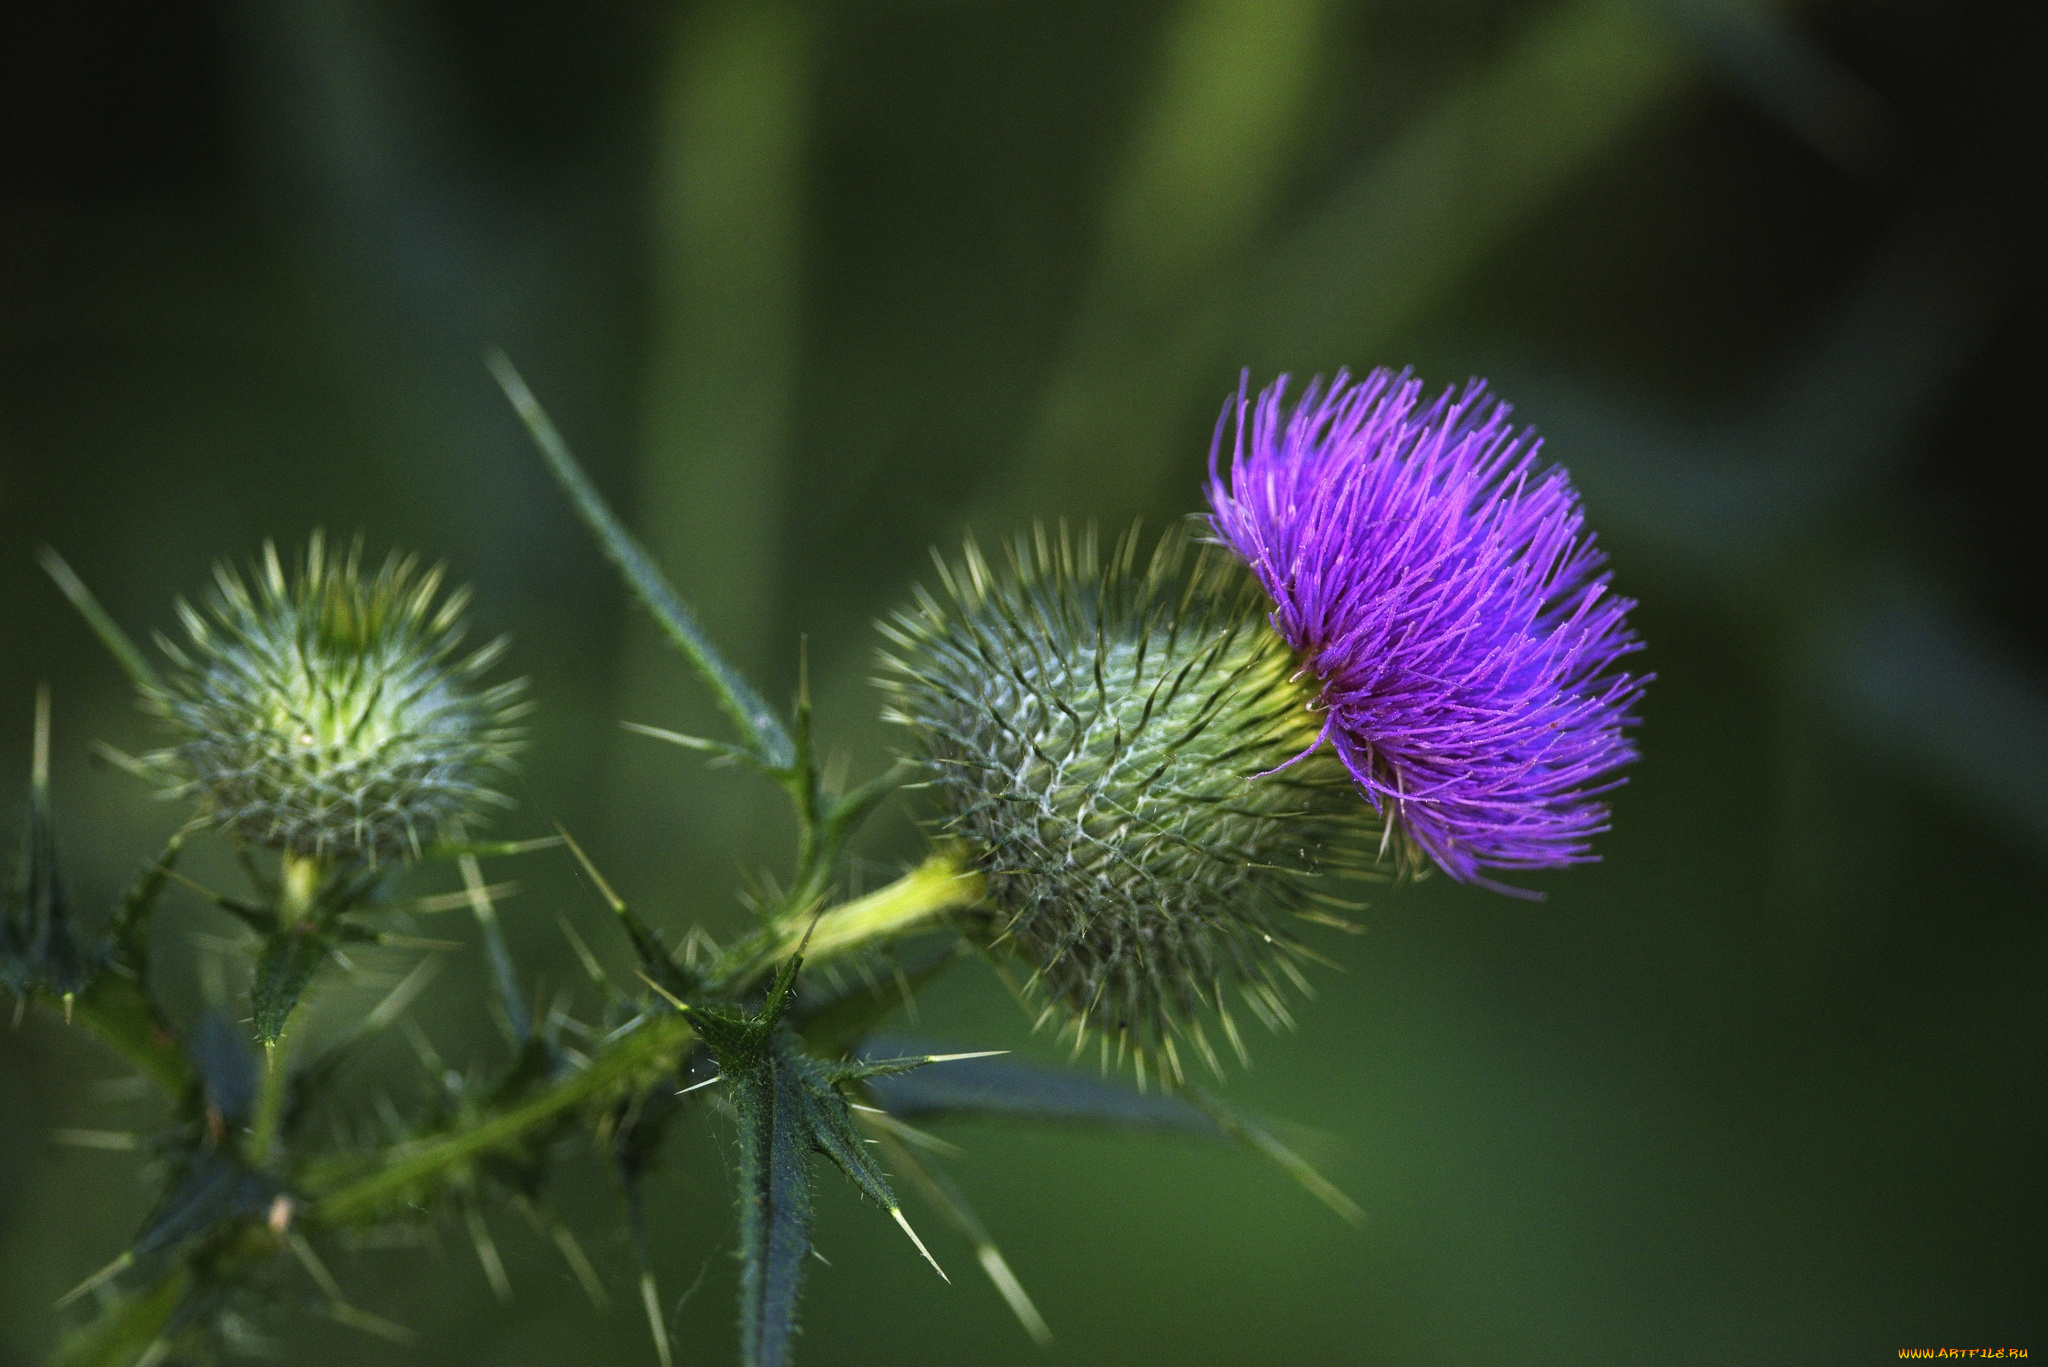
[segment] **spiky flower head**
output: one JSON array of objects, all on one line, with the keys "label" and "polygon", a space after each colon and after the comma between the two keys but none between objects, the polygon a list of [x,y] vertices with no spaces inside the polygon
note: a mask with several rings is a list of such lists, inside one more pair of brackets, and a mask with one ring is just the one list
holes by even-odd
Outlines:
[{"label": "spiky flower head", "polygon": [[[1374,807],[1453,878],[1490,883],[1484,871],[1538,869],[1591,861],[1589,838],[1607,827],[1606,793],[1637,752],[1625,734],[1646,680],[1615,667],[1640,645],[1625,621],[1633,601],[1614,594],[1566,471],[1541,461],[1539,439],[1510,425],[1510,410],[1477,381],[1424,404],[1421,383],[1409,374],[1375,370],[1359,383],[1342,371],[1326,387],[1318,379],[1289,409],[1284,376],[1248,404],[1242,391],[1218,425],[1209,490],[1216,534],[1249,565],[1272,599],[1271,622],[1320,681],[1321,736]],[[1228,471],[1217,469],[1226,424],[1235,421]]]},{"label": "spiky flower head", "polygon": [[331,552],[316,532],[296,573],[288,576],[270,543],[247,578],[223,562],[202,612],[180,599],[177,606],[188,640],[183,646],[158,638],[170,666],[145,697],[176,734],[174,746],[151,757],[152,767],[170,776],[173,793],[194,799],[215,825],[241,840],[301,857],[378,860],[413,857],[440,834],[509,801],[489,786],[519,749],[524,680],[485,686],[480,680],[505,649],[503,638],[473,652],[462,652],[467,589],[440,598],[442,570],[419,571],[416,559],[392,554],[372,576],[361,572],[359,543],[345,553]]},{"label": "spiky flower head", "polygon": [[944,829],[972,849],[990,890],[976,933],[1028,963],[1034,991],[1069,1011],[1079,1046],[1093,1029],[1179,1070],[1175,1036],[1187,1036],[1214,1062],[1201,1022],[1207,1008],[1241,1050],[1224,993],[1234,987],[1269,1024],[1286,1018],[1283,983],[1299,979],[1291,912],[1319,919],[1314,874],[1355,867],[1376,836],[1341,766],[1324,754],[1287,765],[1314,743],[1322,722],[1294,655],[1266,622],[1264,596],[1229,556],[1169,533],[1141,569],[1135,532],[1101,562],[1092,539],[1040,533],[993,568],[970,541],[959,565],[940,564],[944,601],[920,590],[917,607],[883,626],[893,648],[883,655],[891,719],[908,727],[944,808]]}]

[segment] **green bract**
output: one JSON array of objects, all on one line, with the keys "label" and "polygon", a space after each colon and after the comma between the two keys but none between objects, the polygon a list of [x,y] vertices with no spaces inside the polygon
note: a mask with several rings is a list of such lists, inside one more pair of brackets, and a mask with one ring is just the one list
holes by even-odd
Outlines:
[{"label": "green bract", "polygon": [[1032,967],[1032,988],[1069,1010],[1077,1048],[1093,1029],[1179,1073],[1175,1036],[1190,1037],[1214,1066],[1200,1016],[1213,1009],[1241,1052],[1224,994],[1233,985],[1268,1024],[1287,1019],[1281,980],[1300,981],[1289,923],[1321,900],[1306,876],[1359,867],[1377,833],[1338,761],[1315,748],[1322,722],[1297,659],[1264,620],[1269,604],[1235,565],[1205,546],[1191,556],[1184,534],[1166,535],[1141,573],[1133,534],[1101,564],[1091,539],[1040,534],[994,570],[971,542],[960,565],[939,567],[949,603],[927,594],[885,628],[894,648],[884,656],[893,720],[909,727],[943,805],[946,831],[969,844],[991,889],[979,930],[985,943],[1014,952]]},{"label": "green bract", "polygon": [[222,563],[204,613],[179,602],[187,645],[159,641],[172,666],[144,694],[177,735],[175,746],[149,758],[153,767],[170,776],[173,793],[195,799],[215,825],[241,840],[305,858],[411,858],[443,831],[508,801],[488,785],[519,749],[522,680],[483,687],[479,680],[504,650],[504,640],[462,654],[464,590],[436,602],[443,574],[393,554],[372,577],[359,572],[359,546],[335,555],[315,533],[298,574],[288,577],[269,543],[249,580]]}]

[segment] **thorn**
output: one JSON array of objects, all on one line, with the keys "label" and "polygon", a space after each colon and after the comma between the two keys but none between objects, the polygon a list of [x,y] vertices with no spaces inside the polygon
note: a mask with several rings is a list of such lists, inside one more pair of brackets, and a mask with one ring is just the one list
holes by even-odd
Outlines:
[{"label": "thorn", "polygon": [[556,823],[556,830],[587,876],[592,880],[615,913],[622,913],[627,906],[617,895],[591,862],[583,850],[560,823]]},{"label": "thorn", "polygon": [[724,754],[729,753],[732,747],[719,742],[666,729],[629,721],[622,720],[619,724],[625,730],[693,750]]},{"label": "thorn", "polygon": [[386,1028],[403,1013],[438,972],[440,960],[430,957],[422,959],[386,997],[364,1017],[359,1033],[370,1034]]},{"label": "thorn", "polygon": [[679,1011],[687,1014],[691,1011],[690,1007],[643,971],[636,970],[637,976]]},{"label": "thorn", "polygon": [[45,681],[37,686],[32,768],[32,785],[39,792],[48,788],[51,720],[51,699],[49,685]]},{"label": "thorn", "polygon": [[466,1222],[481,1265],[496,1298],[502,1303],[511,1303],[512,1290],[499,1253],[479,1210],[472,1204],[466,1212]]},{"label": "thorn", "polygon": [[565,916],[558,916],[558,922],[587,974],[596,986],[609,989],[609,979],[589,948]]},{"label": "thorn", "polygon": [[643,1271],[640,1282],[643,1305],[650,1325],[661,1367],[673,1367],[671,1352],[665,1320],[661,1314],[655,1281],[651,1271]]},{"label": "thorn", "polygon": [[983,1244],[977,1253],[981,1266],[1036,1345],[1042,1348],[1051,1346],[1054,1340],[1050,1329],[998,1249],[992,1244]]},{"label": "thorn", "polygon": [[1005,1055],[1013,1051],[1005,1050],[978,1051],[927,1056],[924,1061],[928,1064],[950,1062]]},{"label": "thorn", "polygon": [[124,1152],[133,1151],[140,1147],[139,1137],[133,1133],[90,1129],[58,1129],[51,1132],[51,1141],[58,1144],[110,1152]]},{"label": "thorn", "polygon": [[596,1271],[573,1233],[565,1224],[554,1224],[550,1234],[594,1307],[601,1312],[609,1310],[610,1300]]},{"label": "thorn", "polygon": [[724,1080],[722,1073],[703,1081],[678,1089],[673,1095],[680,1097],[715,1084]]},{"label": "thorn", "polygon": [[934,1258],[899,1208],[890,1208],[890,1214],[912,1241],[920,1252],[942,1279],[950,1285],[950,1279]]},{"label": "thorn", "polygon": [[417,1336],[406,1327],[343,1302],[332,1302],[326,1308],[328,1315],[338,1323],[400,1345],[411,1345]]},{"label": "thorn", "polygon": [[314,1283],[331,1304],[346,1304],[346,1298],[341,1287],[307,1240],[301,1234],[293,1233],[288,1236],[288,1244]]},{"label": "thorn", "polygon": [[117,1258],[58,1299],[54,1304],[54,1308],[63,1309],[87,1293],[106,1283],[134,1264],[135,1258],[132,1252],[124,1252]]}]

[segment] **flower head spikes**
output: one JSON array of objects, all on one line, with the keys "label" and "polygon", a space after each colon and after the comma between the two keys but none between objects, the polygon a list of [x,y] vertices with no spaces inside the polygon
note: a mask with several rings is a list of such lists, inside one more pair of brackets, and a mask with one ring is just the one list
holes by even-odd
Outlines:
[{"label": "flower head spikes", "polygon": [[1210,498],[1217,535],[1248,564],[1273,600],[1272,623],[1321,682],[1322,734],[1370,802],[1453,878],[1492,884],[1483,871],[1540,869],[1590,861],[1589,838],[1607,827],[1602,794],[1622,782],[1615,772],[1637,756],[1624,732],[1647,679],[1616,670],[1616,660],[1640,646],[1625,622],[1633,602],[1613,594],[1567,473],[1539,461],[1539,440],[1510,426],[1509,411],[1478,381],[1424,405],[1420,380],[1378,369],[1356,384],[1343,371],[1326,387],[1318,380],[1287,410],[1284,376],[1249,405],[1241,392],[1234,408],[1236,441],[1227,474],[1211,456]]},{"label": "flower head spikes", "polygon": [[392,554],[372,577],[360,572],[360,543],[343,555],[330,553],[316,532],[298,572],[289,578],[270,544],[249,579],[221,563],[204,613],[178,602],[188,641],[182,646],[158,638],[171,666],[146,698],[177,735],[175,746],[150,758],[154,767],[172,777],[174,794],[194,798],[214,824],[242,840],[303,857],[382,859],[413,857],[442,831],[509,801],[487,786],[519,749],[523,680],[484,686],[478,681],[504,651],[504,640],[461,654],[466,589],[436,602],[443,574]]},{"label": "flower head spikes", "polygon": [[1325,754],[1283,768],[1314,742],[1321,723],[1292,653],[1263,620],[1265,601],[1241,567],[1211,547],[1190,555],[1187,536],[1171,532],[1140,570],[1135,532],[1121,539],[1103,564],[1092,540],[1041,532],[994,569],[970,541],[960,565],[939,567],[949,602],[926,595],[884,628],[894,648],[884,659],[893,720],[909,727],[945,809],[945,829],[971,847],[990,890],[985,922],[969,929],[1032,966],[1031,990],[1067,1008],[1077,1051],[1098,1030],[1106,1058],[1110,1038],[1178,1074],[1177,1037],[1187,1038],[1214,1065],[1200,1017],[1215,1010],[1233,1046],[1242,1049],[1223,994],[1232,985],[1268,1024],[1285,1022],[1284,982],[1301,983],[1287,921],[1322,900],[1302,876],[1361,867],[1379,837],[1341,766]]}]

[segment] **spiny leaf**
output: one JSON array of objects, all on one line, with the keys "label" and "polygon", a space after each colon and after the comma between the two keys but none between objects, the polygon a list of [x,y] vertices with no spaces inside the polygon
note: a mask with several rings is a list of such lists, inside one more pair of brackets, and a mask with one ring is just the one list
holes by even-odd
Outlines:
[{"label": "spiny leaf", "polygon": [[287,1021],[313,977],[332,949],[328,936],[309,923],[268,936],[260,953],[250,993],[257,1039],[267,1045],[274,1044],[282,1035]]},{"label": "spiny leaf", "polygon": [[94,969],[73,928],[58,866],[49,793],[48,770],[50,720],[48,691],[38,691],[33,767],[15,881],[4,915],[0,915],[0,972],[21,991],[36,990],[68,1002],[87,987]]},{"label": "spiny leaf", "polygon": [[[824,1064],[802,1054],[792,1037],[785,1036],[785,1045],[778,1053],[778,1065],[797,1077],[803,1093],[813,1146],[832,1160],[865,1196],[887,1211],[943,1280],[950,1280],[901,1212],[900,1205],[881,1167],[855,1127],[849,1106],[837,1086],[844,1075],[844,1067]],[[917,1067],[928,1060],[899,1061],[906,1068]]]},{"label": "spiny leaf", "polygon": [[182,831],[173,835],[157,860],[141,872],[125,892],[117,908],[109,931],[108,954],[110,961],[147,983],[150,965],[150,930],[156,905],[182,850],[184,835]]}]

